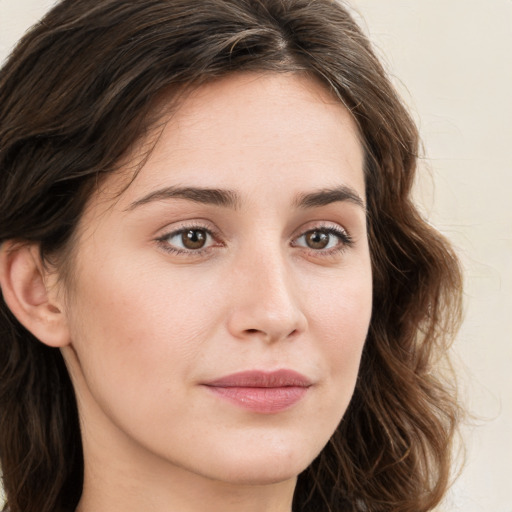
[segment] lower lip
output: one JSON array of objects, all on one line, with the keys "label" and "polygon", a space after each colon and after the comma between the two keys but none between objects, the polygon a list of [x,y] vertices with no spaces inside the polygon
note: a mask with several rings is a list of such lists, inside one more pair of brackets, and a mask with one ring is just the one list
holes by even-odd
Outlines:
[{"label": "lower lip", "polygon": [[224,399],[242,408],[255,412],[265,414],[277,413],[289,409],[303,398],[309,388],[298,386],[274,387],[232,387],[206,386],[210,391]]}]

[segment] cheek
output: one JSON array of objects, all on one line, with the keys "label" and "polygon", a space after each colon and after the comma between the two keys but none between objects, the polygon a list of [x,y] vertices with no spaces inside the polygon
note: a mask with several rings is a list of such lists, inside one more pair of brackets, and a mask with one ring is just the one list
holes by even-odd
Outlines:
[{"label": "cheek", "polygon": [[360,272],[338,279],[321,294],[317,294],[310,308],[312,312],[310,322],[311,332],[320,340],[319,345],[323,347],[324,357],[328,362],[330,376],[337,382],[352,389],[356,381],[361,355],[366,338],[370,321],[372,308],[372,288],[371,273],[368,266]]},{"label": "cheek", "polygon": [[216,301],[211,301],[211,294],[204,287],[196,288],[184,280],[147,267],[138,269],[103,266],[93,273],[82,276],[73,309],[75,313],[72,323],[73,344],[80,360],[82,370],[90,387],[97,388],[102,394],[110,389],[113,394],[121,388],[123,393],[136,395],[144,389],[157,383],[162,390],[168,389],[186,376],[195,361],[200,355],[203,343],[213,328],[211,320],[215,316]]},{"label": "cheek", "polygon": [[207,321],[214,316],[215,301],[209,301],[198,291],[183,293],[186,288],[178,278],[172,282],[152,277],[150,272],[141,272],[133,279],[125,278],[132,272],[122,272],[118,267],[117,272],[98,272],[82,280],[75,307],[79,317],[74,324],[73,343],[78,359],[78,378],[73,379],[79,395],[83,397],[81,413],[91,424],[103,424],[105,418],[133,438],[144,439],[159,438],[162,434],[162,425],[169,425],[170,418],[182,415],[190,401],[190,383],[196,366],[201,359],[205,340],[211,337],[212,323]]}]

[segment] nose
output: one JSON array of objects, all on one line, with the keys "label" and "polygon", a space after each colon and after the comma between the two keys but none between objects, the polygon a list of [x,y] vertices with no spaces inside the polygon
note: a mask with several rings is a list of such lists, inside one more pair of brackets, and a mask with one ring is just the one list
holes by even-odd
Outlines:
[{"label": "nose", "polygon": [[262,254],[243,259],[243,263],[236,266],[232,273],[231,302],[232,307],[228,319],[228,329],[233,336],[240,339],[260,339],[268,343],[296,337],[307,329],[307,319],[302,309],[297,286],[282,255],[276,250],[277,254]]}]

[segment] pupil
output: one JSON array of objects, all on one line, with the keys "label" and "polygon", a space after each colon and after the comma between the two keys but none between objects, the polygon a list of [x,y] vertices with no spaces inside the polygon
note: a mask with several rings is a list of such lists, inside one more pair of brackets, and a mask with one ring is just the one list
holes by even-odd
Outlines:
[{"label": "pupil", "polygon": [[182,241],[184,246],[189,249],[200,249],[205,245],[206,241],[206,236],[204,231],[198,230],[190,230],[182,233]]},{"label": "pupil", "polygon": [[328,245],[329,241],[329,236],[327,233],[318,231],[313,231],[308,234],[307,239],[308,245],[312,248],[319,249],[323,249]]}]

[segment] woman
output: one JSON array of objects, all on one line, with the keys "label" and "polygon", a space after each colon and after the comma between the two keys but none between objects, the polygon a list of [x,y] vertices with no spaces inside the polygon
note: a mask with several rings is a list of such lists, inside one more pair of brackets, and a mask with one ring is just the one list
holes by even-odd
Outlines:
[{"label": "woman", "polygon": [[428,511],[441,501],[450,477],[450,448],[459,413],[452,391],[437,373],[459,318],[460,276],[457,261],[446,241],[420,217],[410,199],[418,145],[417,132],[361,32],[342,6],[328,0],[175,0],[63,0],[20,42],[0,74],[0,242],[1,324],[0,455],[9,512],[110,511]]}]

